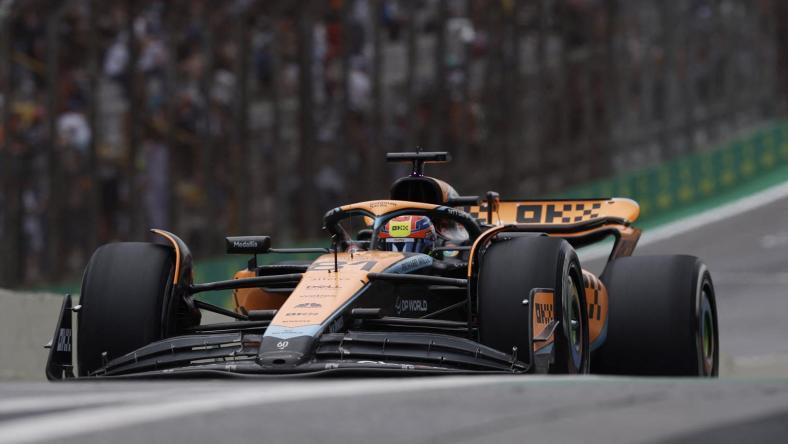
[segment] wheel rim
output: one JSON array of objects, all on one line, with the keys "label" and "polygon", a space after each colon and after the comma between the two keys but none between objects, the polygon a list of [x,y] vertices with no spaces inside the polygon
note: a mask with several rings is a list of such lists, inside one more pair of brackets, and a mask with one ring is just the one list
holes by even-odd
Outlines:
[{"label": "wheel rim", "polygon": [[702,297],[700,317],[701,352],[702,353],[703,375],[708,376],[713,375],[716,350],[715,338],[716,336],[714,321],[714,316],[710,301],[709,290],[704,287],[702,291]]},{"label": "wheel rim", "polygon": [[579,292],[577,286],[571,277],[567,277],[567,285],[568,291],[566,304],[567,336],[569,343],[573,362],[576,369],[580,369],[583,357],[583,327],[581,313]]}]

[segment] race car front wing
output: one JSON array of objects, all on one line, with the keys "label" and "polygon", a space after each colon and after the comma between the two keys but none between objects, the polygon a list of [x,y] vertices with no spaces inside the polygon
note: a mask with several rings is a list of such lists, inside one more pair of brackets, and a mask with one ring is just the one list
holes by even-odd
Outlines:
[{"label": "race car front wing", "polygon": [[[493,372],[504,373],[523,373],[529,370],[528,356],[523,360],[518,359],[517,353],[507,354],[462,337],[431,332],[385,331],[350,331],[342,333],[325,333],[318,337],[312,350],[312,356],[307,356],[299,364],[282,366],[261,360],[259,351],[265,322],[259,321],[253,325],[241,322],[223,324],[223,330],[172,337],[146,345],[132,352],[105,362],[101,368],[87,376],[96,377],[217,376],[272,375],[313,373],[318,374],[353,371],[368,373],[382,372],[447,373]],[[71,333],[71,299],[68,295],[64,301],[54,339],[51,343],[46,373],[49,380],[69,379],[74,377],[72,362]]]}]

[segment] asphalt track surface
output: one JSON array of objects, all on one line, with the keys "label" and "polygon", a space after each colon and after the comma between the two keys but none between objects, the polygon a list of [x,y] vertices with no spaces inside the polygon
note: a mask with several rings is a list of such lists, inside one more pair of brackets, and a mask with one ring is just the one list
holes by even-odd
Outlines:
[{"label": "asphalt track surface", "polygon": [[500,376],[478,377],[317,379],[88,383],[0,383],[0,442],[127,443],[180,442],[347,443],[572,442],[599,443],[788,442],[788,201],[786,197],[687,232],[645,243],[637,254],[687,253],[701,256],[710,267],[717,291],[723,376],[716,380],[583,377]]}]

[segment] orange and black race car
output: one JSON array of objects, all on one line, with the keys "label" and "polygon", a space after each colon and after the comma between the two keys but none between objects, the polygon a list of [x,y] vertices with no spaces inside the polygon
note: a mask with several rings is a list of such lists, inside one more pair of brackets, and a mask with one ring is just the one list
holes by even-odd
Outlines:
[{"label": "orange and black race car", "polygon": [[[473,372],[716,376],[718,372],[718,333],[714,289],[708,270],[699,259],[689,256],[632,256],[641,231],[631,225],[639,215],[638,203],[621,197],[568,200],[503,200],[492,191],[483,196],[460,196],[448,183],[423,175],[424,164],[449,161],[446,152],[389,153],[388,160],[411,162],[414,171],[393,183],[389,199],[356,203],[329,210],[323,224],[331,239],[331,249],[274,249],[268,236],[227,237],[227,253],[250,255],[248,266],[226,282],[193,283],[190,249],[175,234],[155,229],[161,243],[113,243],[97,249],[84,272],[79,306],[66,296],[52,343],[46,373],[49,380],[84,377],[255,375],[352,372],[398,372],[418,374]],[[584,269],[575,250],[609,238],[615,241],[600,277]],[[309,264],[257,265],[258,254],[321,253]],[[234,311],[194,298],[198,293],[233,289]],[[203,309],[235,318],[230,322],[209,325],[200,323]],[[77,323],[76,357],[72,353],[72,321]]]}]

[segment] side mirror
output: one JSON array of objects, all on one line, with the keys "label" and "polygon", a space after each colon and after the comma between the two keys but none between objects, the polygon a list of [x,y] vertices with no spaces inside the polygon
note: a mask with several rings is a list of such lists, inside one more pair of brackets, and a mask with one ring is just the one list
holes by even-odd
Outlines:
[{"label": "side mirror", "polygon": [[248,254],[252,255],[269,253],[271,244],[271,240],[270,236],[237,236],[233,237],[226,237],[226,254]]}]

